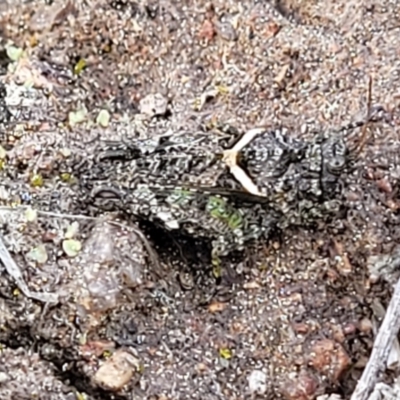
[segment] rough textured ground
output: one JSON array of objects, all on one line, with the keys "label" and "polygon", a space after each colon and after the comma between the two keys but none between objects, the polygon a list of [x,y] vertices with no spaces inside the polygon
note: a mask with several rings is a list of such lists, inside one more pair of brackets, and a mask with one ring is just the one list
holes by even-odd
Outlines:
[{"label": "rough textured ground", "polygon": [[[367,359],[373,342],[373,305],[386,305],[390,291],[383,282],[372,282],[366,267],[368,255],[389,254],[398,236],[396,195],[389,208],[367,197],[367,205],[351,219],[328,229],[289,231],[249,252],[218,285],[198,257],[189,258],[197,243],[176,244],[166,236],[160,242],[161,263],[142,266],[147,253],[133,224],[108,215],[109,222],[44,213],[73,211],[88,216],[93,212],[77,202],[63,178],[51,175],[57,160],[75,152],[84,152],[91,140],[157,134],[203,124],[214,127],[229,124],[242,131],[258,125],[287,126],[296,135],[315,128],[340,126],[366,114],[368,76],[374,81],[372,101],[395,115],[392,126],[381,124],[373,130],[376,139],[367,145],[363,160],[383,158],[399,144],[396,114],[399,104],[399,30],[400,4],[396,1],[274,1],[269,2],[217,0],[209,3],[202,1],[4,1],[0,1],[0,28],[2,49],[11,44],[27,53],[13,63],[2,50],[0,79],[8,91],[3,93],[1,143],[3,148],[0,196],[4,207],[29,201],[41,212],[1,210],[2,234],[32,291],[58,293],[61,299],[57,307],[26,298],[3,268],[0,280],[0,398],[5,399],[273,399],[310,399],[335,392],[348,399]],[[142,98],[158,92],[168,101],[168,117],[149,118],[143,115]],[[100,109],[108,109],[112,121],[104,128],[95,122]],[[64,242],[72,238],[84,245],[75,258]],[[82,123],[71,124],[69,113],[87,109]],[[391,192],[381,180],[382,192]]]}]

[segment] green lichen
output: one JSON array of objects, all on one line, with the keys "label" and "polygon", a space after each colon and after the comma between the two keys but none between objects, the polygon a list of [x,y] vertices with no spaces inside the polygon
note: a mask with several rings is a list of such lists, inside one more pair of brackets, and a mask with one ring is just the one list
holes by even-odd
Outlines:
[{"label": "green lichen", "polygon": [[72,174],[68,173],[61,173],[60,176],[61,180],[65,183],[72,184],[70,183],[74,183],[74,176]]},{"label": "green lichen", "polygon": [[34,261],[39,264],[44,264],[46,263],[48,259],[48,255],[46,249],[44,245],[38,245],[30,250],[27,254],[27,257],[32,261]]},{"label": "green lichen", "polygon": [[96,123],[102,127],[104,128],[108,127],[108,126],[110,122],[110,118],[111,118],[110,114],[107,110],[103,109],[99,112],[99,113],[96,119]]},{"label": "green lichen", "polygon": [[80,74],[86,67],[86,61],[83,59],[79,59],[79,61],[75,64],[74,69],[74,71],[73,71],[75,75],[80,75]]},{"label": "green lichen", "polygon": [[76,257],[82,249],[82,245],[80,241],[73,239],[64,239],[62,243],[62,247],[66,255],[71,258]]},{"label": "green lichen", "polygon": [[228,348],[220,348],[219,350],[219,354],[221,358],[226,359],[228,360],[232,358],[232,351]]},{"label": "green lichen", "polygon": [[7,156],[7,153],[5,149],[0,145],[0,160],[5,160]]},{"label": "green lichen", "polygon": [[214,196],[210,196],[207,203],[206,209],[210,214],[214,218],[219,220],[225,223],[229,228],[233,230],[241,228],[243,224],[243,219],[240,213],[236,209],[231,206],[223,199],[219,197]]},{"label": "green lichen", "polygon": [[44,183],[42,175],[36,173],[31,176],[30,181],[31,186],[36,188],[38,187],[42,187]]},{"label": "green lichen", "polygon": [[215,279],[217,279],[221,278],[222,274],[222,269],[221,262],[220,258],[214,257],[212,259],[212,273]]},{"label": "green lichen", "polygon": [[166,200],[168,202],[167,203],[181,206],[188,205],[193,198],[194,198],[194,194],[192,191],[185,189],[178,188],[174,190],[172,194],[168,196]]},{"label": "green lichen", "polygon": [[19,60],[23,55],[24,54],[24,50],[21,48],[11,45],[7,46],[6,47],[6,51],[8,58],[15,62]]},{"label": "green lichen", "polygon": [[70,127],[74,127],[76,125],[81,123],[85,121],[87,116],[87,111],[85,107],[83,107],[79,109],[78,110],[69,112],[68,115],[68,120]]}]

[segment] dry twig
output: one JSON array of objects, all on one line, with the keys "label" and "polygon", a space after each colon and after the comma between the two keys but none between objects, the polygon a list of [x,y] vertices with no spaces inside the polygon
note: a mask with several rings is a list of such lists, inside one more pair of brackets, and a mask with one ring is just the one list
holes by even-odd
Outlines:
[{"label": "dry twig", "polygon": [[54,293],[44,293],[32,292],[28,287],[24,279],[21,271],[11,256],[3,241],[2,237],[0,235],[0,259],[4,266],[8,274],[13,277],[18,287],[25,296],[42,302],[49,303],[58,303],[58,295]]},{"label": "dry twig", "polygon": [[369,360],[367,364],[352,396],[350,400],[367,400],[370,394],[373,390],[377,382],[379,374],[384,371],[393,342],[400,328],[400,278],[395,286],[394,292],[383,321],[375,340],[372,352]]}]

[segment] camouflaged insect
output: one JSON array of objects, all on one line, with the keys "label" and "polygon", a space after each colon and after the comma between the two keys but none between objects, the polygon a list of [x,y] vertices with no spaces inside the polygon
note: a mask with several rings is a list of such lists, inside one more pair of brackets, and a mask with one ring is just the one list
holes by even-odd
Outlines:
[{"label": "camouflaged insect", "polygon": [[284,229],[293,225],[309,225],[335,216],[343,205],[341,177],[351,165],[358,148],[350,139],[349,132],[363,123],[356,123],[335,132],[319,132],[307,141],[292,137],[289,131],[283,129],[273,130],[256,129],[248,132],[232,147],[225,149],[222,144],[226,138],[202,132],[177,134],[141,142],[121,143],[109,143],[97,155],[95,165],[86,181],[90,183],[91,196],[97,206],[106,209],[121,209],[137,218],[149,220],[171,231],[178,231],[197,238],[202,238],[212,241],[212,264],[219,265],[222,257],[235,250],[242,250],[248,242],[263,237],[268,239],[276,228]]}]

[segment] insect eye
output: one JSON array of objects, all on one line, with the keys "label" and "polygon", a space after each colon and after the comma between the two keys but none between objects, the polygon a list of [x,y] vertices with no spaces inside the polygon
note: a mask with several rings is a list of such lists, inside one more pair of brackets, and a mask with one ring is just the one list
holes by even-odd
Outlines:
[{"label": "insect eye", "polygon": [[330,173],[335,174],[340,174],[344,169],[346,164],[346,160],[345,157],[340,156],[336,156],[328,161],[327,164],[327,168]]}]

